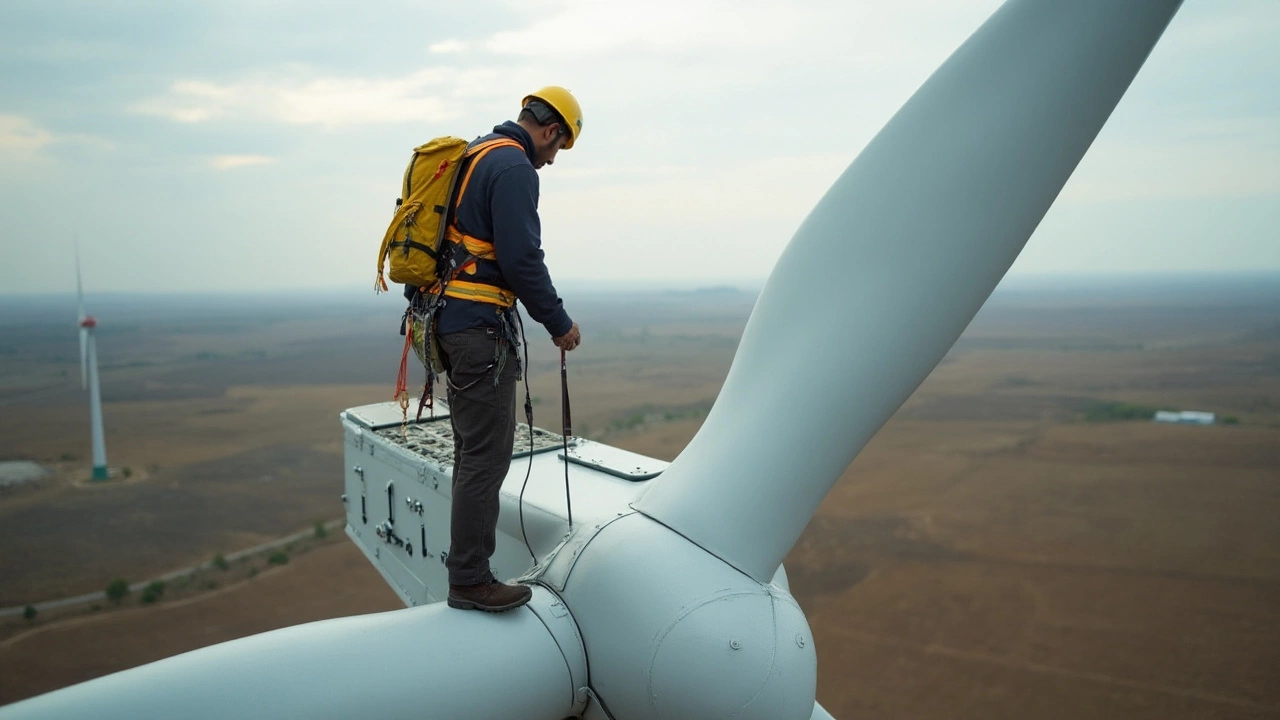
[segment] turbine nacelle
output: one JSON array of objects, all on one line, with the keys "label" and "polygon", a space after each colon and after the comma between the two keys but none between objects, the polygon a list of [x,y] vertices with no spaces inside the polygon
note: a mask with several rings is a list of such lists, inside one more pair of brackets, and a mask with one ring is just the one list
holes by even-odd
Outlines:
[{"label": "turbine nacelle", "polygon": [[[513,462],[499,496],[501,510],[494,572],[504,578],[517,576],[535,587],[534,611],[542,614],[536,599],[548,590],[559,602],[557,616],[569,617],[577,640],[556,637],[565,660],[581,657],[581,670],[570,671],[578,692],[573,716],[588,708],[593,693],[615,720],[664,717],[803,719],[814,713],[816,663],[811,632],[780,567],[764,582],[752,579],[659,523],[629,508],[667,467],[667,463],[588,440],[572,440],[569,473],[575,520],[572,530],[567,524],[561,437],[537,428],[534,455]],[[447,403],[439,402],[436,416],[403,425],[403,412],[394,401],[350,409],[342,414],[345,436],[347,532],[408,605],[442,600],[448,589],[440,549],[447,547],[451,492],[452,443]],[[518,452],[527,452],[527,429],[516,432]],[[636,677],[650,678],[648,686],[635,686]]]}]

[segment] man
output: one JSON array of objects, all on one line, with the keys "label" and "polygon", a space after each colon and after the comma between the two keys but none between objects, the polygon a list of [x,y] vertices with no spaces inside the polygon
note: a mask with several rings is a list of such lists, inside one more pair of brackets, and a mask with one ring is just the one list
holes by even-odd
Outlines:
[{"label": "man", "polygon": [[581,343],[580,330],[565,311],[545,265],[540,238],[538,169],[554,163],[559,150],[572,148],[581,130],[582,116],[578,102],[566,89],[552,86],[525,97],[516,122],[505,122],[472,144],[469,163],[460,167],[460,196],[448,235],[454,249],[465,249],[464,261],[445,289],[435,322],[438,346],[447,374],[448,394],[454,438],[453,501],[451,513],[451,545],[446,562],[450,586],[448,604],[455,608],[500,612],[524,605],[532,597],[529,586],[500,583],[490,572],[489,559],[494,552],[500,488],[510,466],[514,440],[516,392],[519,366],[512,315],[517,297],[533,320],[543,325],[561,350],[571,351]]}]

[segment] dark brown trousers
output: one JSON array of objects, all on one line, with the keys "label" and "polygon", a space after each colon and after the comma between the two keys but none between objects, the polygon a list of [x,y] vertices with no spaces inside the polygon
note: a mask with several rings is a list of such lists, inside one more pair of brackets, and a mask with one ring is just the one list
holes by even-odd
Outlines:
[{"label": "dark brown trousers", "polygon": [[450,419],[454,436],[454,463],[452,479],[451,544],[446,562],[450,585],[473,585],[493,579],[488,561],[495,551],[500,489],[511,465],[514,444],[517,365],[513,349],[503,344],[508,356],[503,371],[497,376],[496,351],[499,345],[500,331],[488,328],[474,328],[438,337],[447,370]]}]

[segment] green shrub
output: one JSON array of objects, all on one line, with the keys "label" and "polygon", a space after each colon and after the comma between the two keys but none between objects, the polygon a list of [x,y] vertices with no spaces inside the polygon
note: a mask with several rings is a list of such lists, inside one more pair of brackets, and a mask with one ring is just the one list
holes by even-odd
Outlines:
[{"label": "green shrub", "polygon": [[229,563],[223,555],[219,553],[212,559],[212,565],[216,568],[224,571],[229,568]]},{"label": "green shrub", "polygon": [[118,604],[129,594],[130,590],[129,584],[127,580],[121,578],[117,578],[109,583],[106,589],[106,595],[108,599],[117,604]]},{"label": "green shrub", "polygon": [[323,521],[316,521],[314,528],[314,537],[317,539],[323,539],[327,537],[328,532]]},{"label": "green shrub", "polygon": [[152,582],[145,588],[141,597],[142,602],[147,603],[153,603],[159,600],[163,594],[165,589],[165,582],[158,580]]},{"label": "green shrub", "polygon": [[38,612],[36,608],[32,605],[25,605],[23,612],[23,618],[29,621],[32,620],[37,616]]},{"label": "green shrub", "polygon": [[279,565],[287,564],[290,560],[286,552],[281,551],[277,551],[268,556],[268,563]]},{"label": "green shrub", "polygon": [[1222,424],[1227,425],[1237,425],[1241,422],[1238,417],[1233,415],[1227,415],[1222,418]]}]

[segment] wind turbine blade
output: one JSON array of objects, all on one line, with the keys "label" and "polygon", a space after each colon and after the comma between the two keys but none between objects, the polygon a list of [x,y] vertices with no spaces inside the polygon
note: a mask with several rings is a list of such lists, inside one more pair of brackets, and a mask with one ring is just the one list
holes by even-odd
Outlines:
[{"label": "wind turbine blade", "polygon": [[833,716],[828,713],[819,703],[815,702],[813,713],[810,720],[835,720]]},{"label": "wind turbine blade", "polygon": [[558,720],[575,715],[575,689],[565,655],[538,614],[528,607],[499,614],[454,610],[440,603],[417,608],[311,623],[215,645],[0,708],[2,720],[105,717],[199,720],[391,717],[434,719],[522,717],[534,720]]},{"label": "wind turbine blade", "polygon": [[720,395],[697,436],[634,506],[763,583],[768,581],[829,490],[855,456],[944,356],[1013,262],[1138,71],[1180,4],[1180,0],[1009,0],[946,61],[867,146],[800,226],[759,297]]},{"label": "wind turbine blade", "polygon": [[82,388],[87,387],[87,343],[86,339],[87,331],[81,324],[85,319],[81,273],[78,246],[78,241],[76,241],[75,250],[76,281],[78,314],[77,319],[79,330]]},{"label": "wind turbine blade", "polygon": [[76,280],[78,307],[78,321],[83,320],[85,316],[83,299],[82,284],[78,245],[77,240],[74,251],[76,272]]}]

